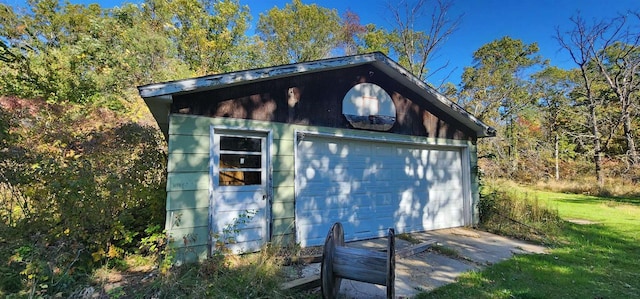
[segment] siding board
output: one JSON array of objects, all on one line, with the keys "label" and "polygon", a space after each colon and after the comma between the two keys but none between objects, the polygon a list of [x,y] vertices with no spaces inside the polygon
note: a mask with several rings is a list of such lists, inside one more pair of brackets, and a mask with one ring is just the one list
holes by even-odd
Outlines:
[{"label": "siding board", "polygon": [[281,217],[286,218],[291,218],[295,216],[294,209],[294,202],[290,201],[292,202],[273,202],[272,205],[272,211],[277,214]]},{"label": "siding board", "polygon": [[291,170],[281,171],[273,171],[273,184],[274,186],[285,187],[283,186],[291,187],[293,188],[295,183],[294,178],[294,172],[292,168]]},{"label": "siding board", "polygon": [[[179,113],[205,116],[218,119],[225,118],[241,120],[250,120],[347,129],[352,127],[342,114],[342,99],[352,87],[360,83],[372,83],[381,87],[392,96],[398,116],[396,124],[389,131],[398,134],[467,140],[472,139],[475,133],[411,89],[371,66],[364,65],[315,73],[305,73],[290,77],[266,80],[222,88],[178,95],[174,95],[170,109],[172,113]],[[296,99],[294,109],[288,109],[288,103],[292,98]]]},{"label": "siding board", "polygon": [[192,190],[208,190],[210,182],[209,173],[207,172],[197,172],[179,173],[174,172],[168,173],[167,182],[167,191],[176,191],[183,190],[181,191]]},{"label": "siding board", "polygon": [[274,197],[273,200],[275,202],[292,202],[294,201],[295,193],[295,189],[289,186],[275,186],[273,190]]},{"label": "siding board", "polygon": [[198,208],[190,209],[174,210],[168,211],[167,220],[169,227],[168,227],[171,231],[181,229],[188,229],[201,226],[208,226],[208,207],[204,208]]},{"label": "siding board", "polygon": [[294,217],[289,217],[287,218],[282,218],[274,219],[273,222],[273,229],[274,235],[284,235],[293,234],[295,230],[294,219]]},{"label": "siding board", "polygon": [[282,155],[274,156],[272,161],[273,167],[273,171],[288,171],[294,168],[294,158],[293,154],[289,154],[291,155]]},{"label": "siding board", "polygon": [[169,131],[169,135],[180,135],[203,136],[209,136],[209,126],[211,121],[207,119],[197,118],[174,117],[172,114],[170,121]]},{"label": "siding board", "polygon": [[183,154],[208,154],[210,151],[210,142],[208,136],[192,135],[169,135],[169,154],[176,154],[174,153]]},{"label": "siding board", "polygon": [[178,264],[195,262],[205,260],[208,256],[207,252],[208,250],[208,245],[198,245],[196,246],[192,246],[186,247],[176,248],[175,255],[176,263]]},{"label": "siding board", "polygon": [[209,164],[209,153],[171,153],[168,157],[167,171],[172,173],[181,172],[208,172]]},{"label": "siding board", "polygon": [[174,248],[194,247],[200,245],[208,245],[208,238],[207,240],[209,234],[207,225],[204,226],[201,226],[185,228],[177,228],[172,230],[169,236],[173,240],[174,244]]},{"label": "siding board", "polygon": [[166,207],[167,211],[176,210],[190,209],[201,208],[209,208],[209,190],[199,189],[201,190],[185,190],[171,191],[167,193],[168,198]]}]

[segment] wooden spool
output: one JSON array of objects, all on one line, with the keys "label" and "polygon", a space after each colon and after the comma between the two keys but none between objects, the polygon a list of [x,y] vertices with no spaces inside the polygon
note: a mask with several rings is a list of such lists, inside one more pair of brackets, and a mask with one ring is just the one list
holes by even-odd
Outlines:
[{"label": "wooden spool", "polygon": [[387,288],[387,298],[395,298],[395,289],[394,285],[395,277],[395,234],[393,228],[389,228],[387,252],[372,251],[363,249],[344,247],[344,233],[341,223],[337,222],[332,227],[329,232],[325,241],[321,269],[321,285],[323,298],[337,298],[341,283],[342,278],[386,286]]}]

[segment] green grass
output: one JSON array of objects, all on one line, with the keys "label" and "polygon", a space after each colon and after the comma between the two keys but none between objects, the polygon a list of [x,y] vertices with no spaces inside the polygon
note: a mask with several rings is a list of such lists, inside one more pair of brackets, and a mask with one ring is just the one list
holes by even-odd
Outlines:
[{"label": "green grass", "polygon": [[639,298],[640,291],[640,200],[636,198],[608,198],[520,189],[520,191],[532,193],[553,209],[557,209],[560,216],[565,219],[581,219],[593,221],[598,223],[585,225],[565,223],[557,234],[557,239],[548,255],[520,255],[477,272],[470,272],[460,277],[456,283],[445,286],[430,293],[419,294],[418,298]]}]

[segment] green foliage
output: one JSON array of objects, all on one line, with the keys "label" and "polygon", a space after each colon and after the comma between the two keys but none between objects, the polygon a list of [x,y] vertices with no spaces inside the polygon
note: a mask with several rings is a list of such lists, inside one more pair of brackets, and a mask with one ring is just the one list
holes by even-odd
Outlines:
[{"label": "green foliage", "polygon": [[10,113],[6,112],[0,105],[0,151],[6,146],[12,142],[12,137],[9,130],[14,125],[13,120]]},{"label": "green foliage", "polygon": [[492,125],[497,125],[511,117],[516,117],[526,104],[532,104],[532,97],[528,94],[526,70],[542,65],[543,61],[537,54],[539,50],[536,43],[525,44],[521,41],[506,36],[502,38],[489,43],[476,50],[473,55],[474,66],[465,68],[462,79],[462,103],[464,107],[476,115],[482,120]]},{"label": "green foliage", "polygon": [[[238,217],[221,232],[212,236],[215,240],[215,246],[212,256],[206,260],[195,264],[185,264],[178,266],[172,262],[175,257],[175,253],[170,246],[164,247],[164,260],[161,264],[160,275],[148,286],[130,290],[125,288],[121,289],[120,293],[124,296],[144,293],[149,296],[160,295],[165,298],[185,297],[194,298],[206,297],[237,298],[252,298],[256,297],[277,298],[303,298],[307,296],[281,290],[280,285],[283,279],[281,273],[282,259],[277,255],[279,251],[267,246],[257,253],[247,254],[241,256],[230,254],[228,245],[234,243],[234,237],[240,230],[254,215],[255,211],[247,211]],[[155,243],[155,237],[151,236],[145,242]],[[160,227],[149,227],[149,232],[158,231]]]},{"label": "green foliage", "polygon": [[[162,7],[167,9],[164,14],[174,21],[167,31],[169,37],[176,40],[178,54],[195,74],[200,75],[233,71],[245,67],[243,54],[248,50],[248,40],[244,35],[249,25],[250,17],[248,7],[240,5],[239,1],[235,0],[216,1],[208,0],[152,0],[154,7]],[[157,5],[162,1],[167,1],[161,5]]]},{"label": "green foliage", "polygon": [[139,250],[141,240],[145,238],[147,245],[154,242],[156,253],[163,244],[153,227],[158,227],[164,223],[165,175],[166,157],[158,130],[134,123],[117,121],[118,116],[106,109],[89,109],[85,106],[68,105],[64,107],[37,101],[16,100],[14,114],[21,116],[22,126],[10,125],[8,131],[15,136],[4,143],[7,149],[0,152],[0,200],[3,208],[0,212],[0,225],[1,239],[0,254],[9,260],[0,292],[22,291],[35,296],[47,296],[59,293],[69,295],[73,290],[72,286],[83,282],[93,266],[103,263],[118,266],[125,255]]},{"label": "green foliage", "polygon": [[115,109],[121,109],[120,101],[124,92],[137,84],[154,81],[174,79],[192,74],[177,57],[177,49],[167,33],[159,29],[155,20],[145,18],[146,12],[134,4],[127,4],[120,8],[106,10],[95,4],[87,5],[66,3],[62,5],[56,0],[40,0],[30,2],[31,13],[17,13],[9,6],[0,3],[0,34],[2,38],[0,56],[4,63],[0,67],[0,94],[18,96],[24,98],[42,98],[51,103],[63,102],[100,104]]},{"label": "green foliage", "polygon": [[[536,110],[538,97],[530,77],[530,73],[545,65],[545,61],[537,54],[539,49],[536,43],[526,44],[520,40],[516,40],[507,36],[482,46],[474,54],[474,66],[465,68],[462,80],[462,88],[458,100],[464,107],[486,123],[495,127],[497,131],[498,138],[480,141],[478,146],[481,153],[495,157],[490,163],[493,164],[489,176],[497,175],[508,177],[518,177],[522,174],[526,175],[533,174],[538,175],[548,173],[546,168],[532,170],[531,167],[544,166],[545,157],[540,155],[538,141],[542,136],[540,119]],[[536,180],[540,178],[534,176],[526,179]]]},{"label": "green foliage", "polygon": [[231,256],[216,256],[201,263],[184,265],[173,269],[166,275],[159,278],[155,285],[150,286],[146,293],[159,294],[166,298],[188,297],[193,298],[211,297],[228,298],[294,298],[294,294],[279,289],[283,278],[279,275],[280,265],[275,256],[260,253],[235,258]]},{"label": "green foliage", "polygon": [[357,50],[361,53],[366,53],[378,51],[383,53],[389,55],[391,51],[391,41],[396,40],[396,36],[392,33],[386,31],[385,29],[377,27],[375,24],[366,24],[364,32],[360,34],[361,44]]},{"label": "green foliage", "polygon": [[167,239],[165,230],[158,224],[152,224],[147,227],[143,232],[148,236],[141,238],[139,248],[142,253],[146,253],[157,254],[161,249],[165,247]]},{"label": "green foliage", "polygon": [[265,13],[260,15],[257,26],[257,32],[264,47],[268,62],[272,65],[284,64],[314,60],[328,57],[333,49],[339,44],[341,31],[340,19],[336,10],[329,9],[313,4],[304,4],[299,0],[294,0],[282,9],[274,8]]}]

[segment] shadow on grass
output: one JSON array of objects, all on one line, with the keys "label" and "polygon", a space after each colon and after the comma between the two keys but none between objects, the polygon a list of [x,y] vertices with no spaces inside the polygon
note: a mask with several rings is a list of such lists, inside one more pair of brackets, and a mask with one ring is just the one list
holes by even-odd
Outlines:
[{"label": "shadow on grass", "polygon": [[519,255],[507,261],[494,265],[479,272],[468,273],[460,277],[456,283],[437,289],[431,293],[418,295],[418,298],[632,298],[640,294],[640,275],[637,271],[640,267],[640,236],[636,233],[628,233],[640,229],[640,225],[628,231],[622,231],[612,226],[599,224],[593,225],[578,225],[568,223],[563,230],[563,240],[547,255]]}]

